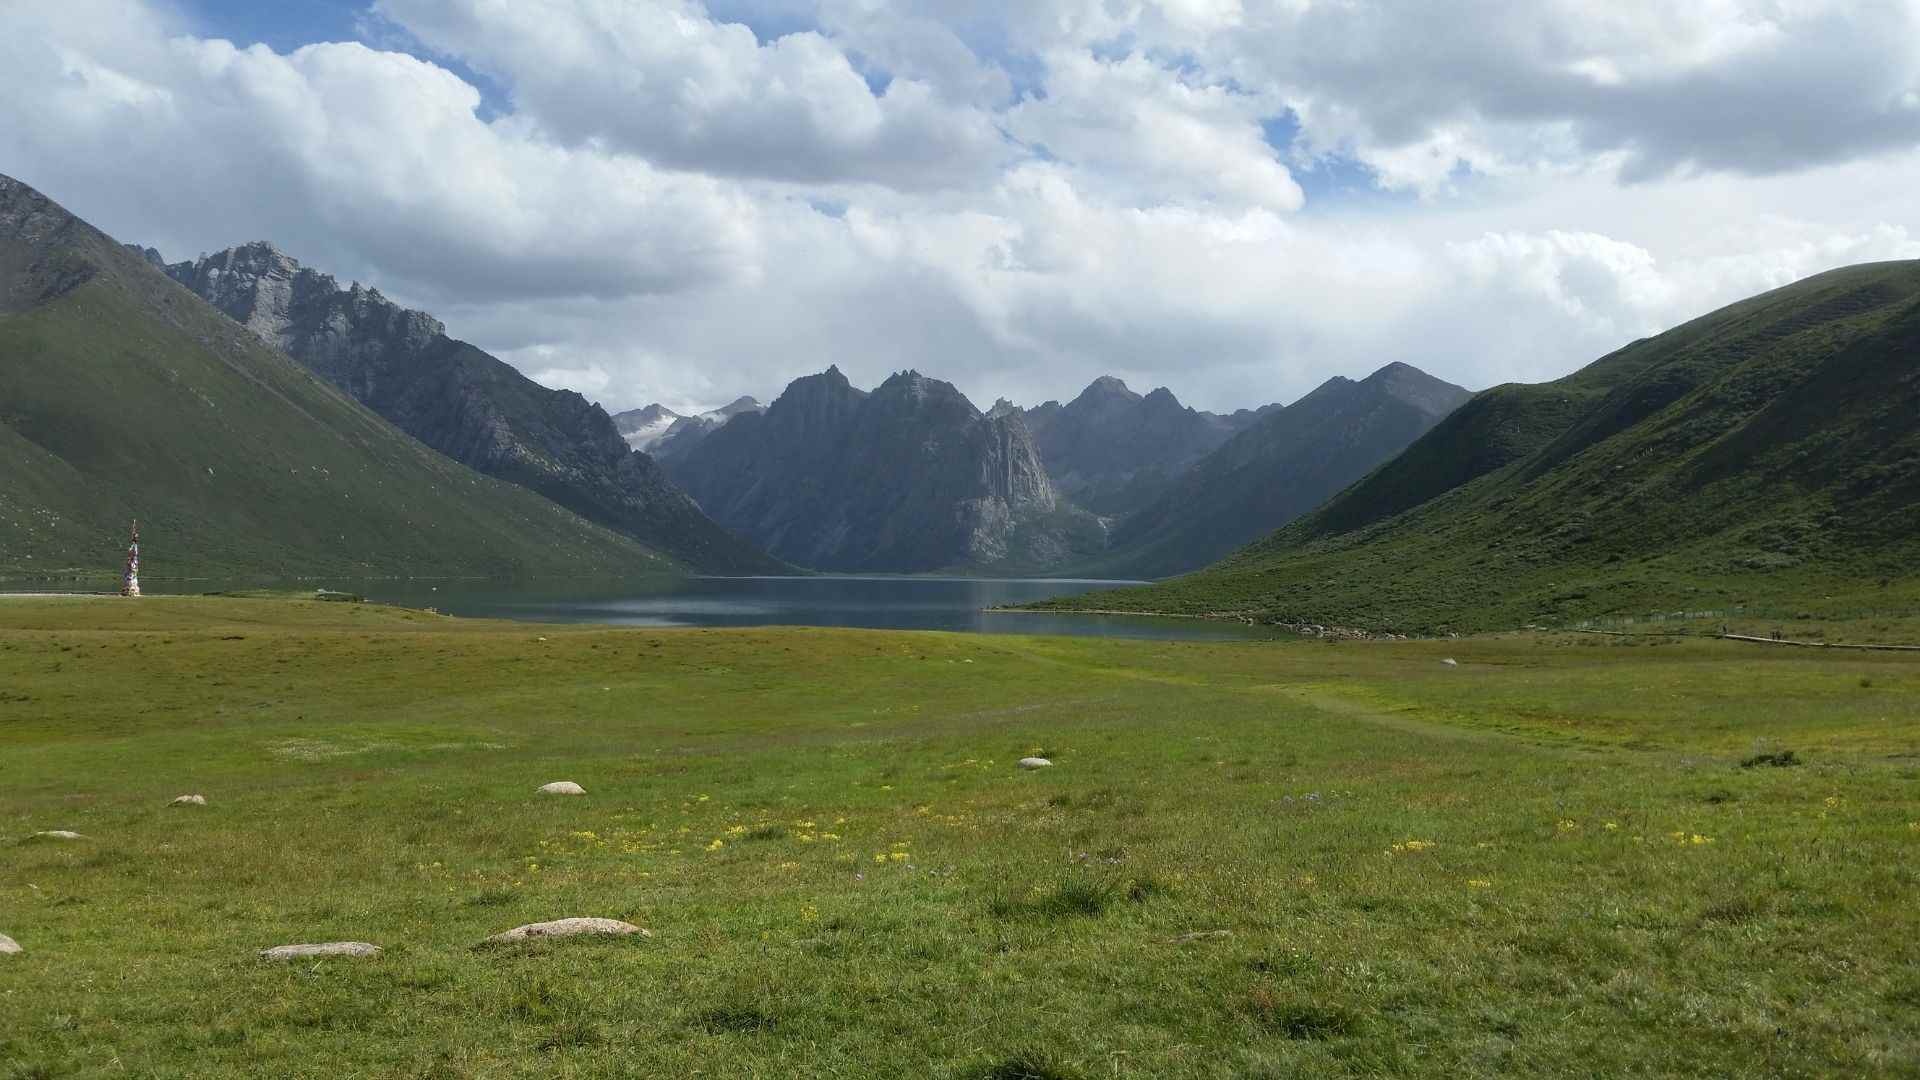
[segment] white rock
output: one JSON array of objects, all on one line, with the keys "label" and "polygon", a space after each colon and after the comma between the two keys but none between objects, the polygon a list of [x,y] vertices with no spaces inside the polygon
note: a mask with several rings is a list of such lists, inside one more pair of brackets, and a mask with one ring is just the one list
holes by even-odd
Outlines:
[{"label": "white rock", "polygon": [[588,935],[624,936],[629,935],[652,936],[649,931],[625,922],[602,918],[569,918],[553,921],[524,925],[488,938],[487,944],[505,944],[552,937],[570,937]]},{"label": "white rock", "polygon": [[1444,666],[1453,667],[1458,667],[1458,661],[1452,658],[1447,658],[1440,661]]},{"label": "white rock", "polygon": [[1017,767],[1021,769],[1037,769],[1051,767],[1053,763],[1048,759],[1040,757],[1024,757],[1017,762]]},{"label": "white rock", "polygon": [[585,790],[575,782],[569,781],[560,781],[546,784],[538,789],[540,793],[551,795],[570,795],[577,796],[586,794]]},{"label": "white rock", "polygon": [[177,797],[171,801],[170,806],[207,806],[207,801],[204,795],[196,794],[185,794]]},{"label": "white rock", "polygon": [[33,839],[42,839],[67,841],[80,840],[87,838],[82,834],[67,830],[51,830],[33,833]]},{"label": "white rock", "polygon": [[21,954],[24,950],[13,938],[0,933],[0,955],[14,955]]},{"label": "white rock", "polygon": [[373,957],[381,954],[382,947],[368,943],[347,941],[326,943],[285,945],[262,950],[259,955],[265,960],[280,961],[313,958],[342,957]]}]

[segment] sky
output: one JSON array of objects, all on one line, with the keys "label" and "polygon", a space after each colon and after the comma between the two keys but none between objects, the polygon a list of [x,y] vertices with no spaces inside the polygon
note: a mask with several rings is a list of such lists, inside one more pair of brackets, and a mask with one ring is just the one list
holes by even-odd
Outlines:
[{"label": "sky", "polygon": [[659,401],[682,411],[777,392],[791,379],[835,365],[866,387],[908,367],[955,383],[977,402],[1066,400],[1102,373],[1217,411],[1295,399],[1326,379],[1404,361],[1470,388],[1558,377],[1614,349],[1740,298],[1835,266],[1920,253],[1920,0],[274,0],[0,0],[0,167],[117,237],[181,259],[264,238],[312,267],[375,286],[549,385],[571,387],[617,411]]}]

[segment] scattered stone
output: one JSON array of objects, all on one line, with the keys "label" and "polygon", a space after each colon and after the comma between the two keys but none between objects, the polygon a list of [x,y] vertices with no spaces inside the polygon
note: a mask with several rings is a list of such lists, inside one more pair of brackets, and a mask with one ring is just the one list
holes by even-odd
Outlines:
[{"label": "scattered stone", "polygon": [[86,839],[84,835],[77,832],[66,830],[49,830],[34,833],[32,838],[37,839],[67,841],[72,841]]},{"label": "scattered stone", "polygon": [[0,955],[17,955],[23,953],[22,947],[12,938],[0,933]]},{"label": "scattered stone", "polygon": [[568,795],[577,796],[586,794],[585,790],[575,782],[569,781],[560,781],[546,784],[539,788],[539,793],[551,795]]},{"label": "scattered stone", "polygon": [[1452,658],[1447,658],[1440,661],[1444,666],[1453,667],[1458,667],[1458,661]]},{"label": "scattered stone", "polygon": [[281,961],[314,958],[343,957],[357,958],[379,956],[382,952],[382,947],[368,943],[347,941],[326,943],[285,945],[262,950],[259,955],[263,959],[271,961]]},{"label": "scattered stone", "polygon": [[176,797],[169,805],[174,806],[207,806],[207,801],[204,795],[196,794],[188,794]]},{"label": "scattered stone", "polygon": [[603,918],[568,918],[554,921],[524,925],[488,938],[486,944],[508,944],[546,938],[585,936],[619,936],[638,935],[651,938],[650,931],[622,921]]},{"label": "scattered stone", "polygon": [[1037,769],[1050,767],[1054,764],[1048,759],[1039,757],[1027,757],[1020,759],[1017,763],[1017,767],[1021,769]]},{"label": "scattered stone", "polygon": [[1175,944],[1185,944],[1198,941],[1230,938],[1233,933],[1229,930],[1221,929],[1217,930],[1192,932],[1178,935],[1169,942]]}]

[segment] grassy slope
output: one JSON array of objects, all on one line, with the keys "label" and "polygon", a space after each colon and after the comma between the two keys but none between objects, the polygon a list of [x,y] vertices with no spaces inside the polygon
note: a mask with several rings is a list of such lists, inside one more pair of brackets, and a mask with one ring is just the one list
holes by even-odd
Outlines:
[{"label": "grassy slope", "polygon": [[141,518],[149,573],[156,575],[333,572],[497,575],[519,573],[624,573],[671,569],[673,563],[521,489],[479,476],[415,442],[276,353],[154,271],[115,265],[76,290],[24,313],[0,316],[0,506],[0,573],[116,572],[128,519]]},{"label": "grassy slope", "polygon": [[[1920,661],[1899,654],[1825,655],[1698,642],[1649,647],[1596,638],[1220,646],[818,631],[656,632],[511,626],[349,605],[172,599],[0,602],[0,923],[29,950],[0,964],[0,1075],[291,1076],[850,1076],[1909,1075],[1920,1055],[1920,814]],[[626,917],[655,931],[652,942],[474,952],[481,936],[526,921],[574,914]],[[267,966],[252,957],[261,945],[364,937],[389,947],[379,961]],[[1787,746],[1807,761],[1801,768],[1739,768],[1745,754]],[[560,777],[582,782],[587,799],[538,799],[532,788]],[[1042,747],[1057,767],[1016,773],[1011,760]],[[166,800],[188,790],[209,796],[205,810],[167,810]],[[23,840],[52,827],[88,833],[78,844]]]},{"label": "grassy slope", "polygon": [[1479,396],[1402,455],[1313,514],[1207,571],[1154,587],[1062,601],[1059,606],[1214,613],[1414,631],[1485,628],[1672,610],[1797,612],[1845,592],[1864,611],[1895,597],[1875,592],[1884,578],[1898,590],[1920,548],[1920,430],[1911,423],[1920,397],[1920,263],[1873,264],[1825,274],[1747,301],[1629,347],[1556,384],[1499,388]]}]

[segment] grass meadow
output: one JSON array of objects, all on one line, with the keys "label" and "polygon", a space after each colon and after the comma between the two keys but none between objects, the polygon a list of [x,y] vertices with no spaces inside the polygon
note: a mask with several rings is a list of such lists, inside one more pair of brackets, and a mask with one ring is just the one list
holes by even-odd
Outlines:
[{"label": "grass meadow", "polygon": [[[1920,1076],[1920,657],[1562,634],[1383,643],[1182,643],[814,630],[642,631],[465,621],[369,605],[207,598],[0,600],[0,928],[26,950],[0,959],[0,1077],[761,1077],[1826,1076]],[[476,949],[495,931],[565,915],[628,919],[653,937]],[[380,958],[269,964],[264,946],[346,939],[383,945]],[[536,796],[552,780],[577,780],[585,798]],[[1055,767],[1021,772],[1013,762],[1037,752]],[[63,828],[85,840],[32,839]]]}]

